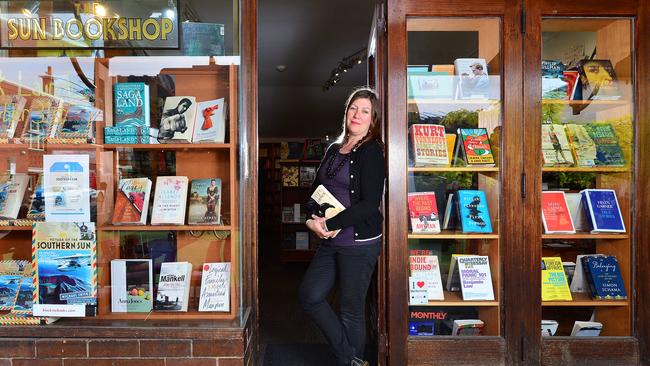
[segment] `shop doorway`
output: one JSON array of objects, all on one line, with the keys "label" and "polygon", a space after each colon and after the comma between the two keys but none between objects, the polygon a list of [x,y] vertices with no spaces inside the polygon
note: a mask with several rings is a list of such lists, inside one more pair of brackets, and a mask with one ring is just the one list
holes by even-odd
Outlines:
[{"label": "shop doorway", "polygon": [[[376,67],[376,54],[368,59],[368,35],[374,24],[375,1],[317,0],[298,5],[284,0],[259,3],[258,16],[259,94],[259,163],[258,212],[259,232],[257,305],[259,345],[258,366],[293,365],[334,365],[335,361],[320,331],[303,311],[298,301],[298,288],[311,258],[320,244],[318,238],[310,237],[299,205],[307,201],[310,186],[300,180],[316,172],[319,157],[310,155],[311,148],[319,143],[326,145],[340,135],[346,95],[354,88],[376,82],[376,72],[368,72]],[[379,266],[367,295],[366,319],[368,324],[365,357],[374,365],[378,365],[380,337],[384,322],[381,302],[383,266]],[[338,293],[334,290],[329,299],[336,309],[338,302]]]}]

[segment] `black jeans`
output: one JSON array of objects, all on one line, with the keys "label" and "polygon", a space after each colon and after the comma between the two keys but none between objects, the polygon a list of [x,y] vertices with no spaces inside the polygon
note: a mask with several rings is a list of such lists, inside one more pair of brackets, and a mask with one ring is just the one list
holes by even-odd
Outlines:
[{"label": "black jeans", "polygon": [[[299,289],[299,299],[305,311],[322,331],[333,351],[340,365],[350,365],[353,356],[363,357],[366,333],[365,320],[365,301],[368,288],[380,251],[380,243],[365,246],[339,247],[323,245],[318,249],[307,270]],[[340,321],[326,299],[338,278],[340,293]]]}]

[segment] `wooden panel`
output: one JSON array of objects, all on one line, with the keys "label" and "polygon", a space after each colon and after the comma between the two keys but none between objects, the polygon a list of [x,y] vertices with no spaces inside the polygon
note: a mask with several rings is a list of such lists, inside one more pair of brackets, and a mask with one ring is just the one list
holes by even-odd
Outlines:
[{"label": "wooden panel", "polygon": [[[409,358],[408,365],[415,366],[433,365],[442,366],[450,365],[459,366],[465,365],[470,366],[492,366],[505,365],[506,361],[504,357],[505,345],[503,338],[497,337],[482,337],[478,338],[456,337],[429,337],[422,339],[410,337],[407,342]],[[405,365],[405,363],[396,365]]]},{"label": "wooden panel", "polygon": [[539,1],[543,14],[541,15],[567,16],[604,16],[608,15],[615,16],[635,15],[639,1],[635,0],[615,0],[603,2],[584,0],[569,1],[559,0],[543,0]]},{"label": "wooden panel", "polygon": [[490,0],[486,1],[474,0],[462,1],[462,2],[451,0],[435,1],[405,0],[405,14],[408,16],[418,15],[423,16],[471,16],[497,15],[501,15],[505,12],[508,1],[500,0]]},{"label": "wooden panel", "polygon": [[615,366],[629,366],[638,364],[639,344],[634,338],[587,338],[547,337],[542,339],[542,361],[541,365],[548,366],[572,366],[576,365]]}]

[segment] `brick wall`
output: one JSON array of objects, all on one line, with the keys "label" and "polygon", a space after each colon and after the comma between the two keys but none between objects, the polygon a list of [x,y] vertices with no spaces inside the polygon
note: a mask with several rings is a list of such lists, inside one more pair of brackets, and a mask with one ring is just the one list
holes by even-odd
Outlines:
[{"label": "brick wall", "polygon": [[242,339],[207,340],[191,339],[80,339],[70,338],[48,339],[21,339],[17,338],[9,339],[0,339],[0,366],[79,366],[83,365],[98,366],[140,366],[144,364],[148,366],[244,366],[251,363],[252,347],[245,347],[246,342]]}]

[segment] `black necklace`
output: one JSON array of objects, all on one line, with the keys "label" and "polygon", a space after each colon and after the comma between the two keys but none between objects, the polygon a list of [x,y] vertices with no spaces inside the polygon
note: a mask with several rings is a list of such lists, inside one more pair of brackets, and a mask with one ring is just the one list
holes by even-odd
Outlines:
[{"label": "black necklace", "polygon": [[338,173],[345,163],[349,160],[351,152],[355,150],[360,146],[364,139],[361,139],[355,144],[350,153],[346,154],[341,154],[344,156],[334,170],[332,170],[333,165],[336,158],[336,156],[340,152],[333,154],[329,160],[326,170],[326,176],[330,179],[334,178]]}]

